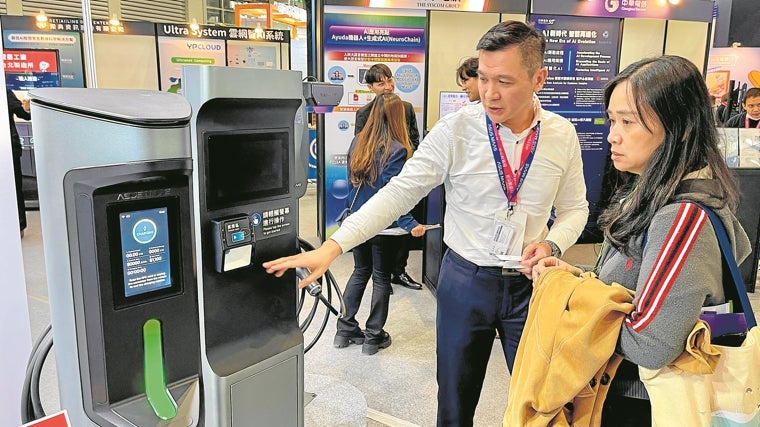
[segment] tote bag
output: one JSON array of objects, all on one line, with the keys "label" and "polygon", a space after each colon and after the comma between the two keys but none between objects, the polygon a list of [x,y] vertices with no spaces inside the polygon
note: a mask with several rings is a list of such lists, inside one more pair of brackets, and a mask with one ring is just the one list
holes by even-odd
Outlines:
[{"label": "tote bag", "polygon": [[[709,216],[720,245],[724,272],[730,272],[730,281],[724,273],[724,287],[726,298],[738,300],[750,329],[740,346],[715,345],[710,343],[710,330],[701,319],[688,339],[691,345],[703,340],[702,347],[707,349],[706,356],[701,361],[699,357],[689,358],[689,371],[671,365],[655,370],[639,367],[639,375],[649,394],[652,411],[652,425],[659,427],[684,426],[697,427],[760,427],[760,333],[726,233],[720,218],[708,208],[700,206]],[[720,352],[717,363],[710,352]]]},{"label": "tote bag", "polygon": [[685,426],[694,427],[736,427],[740,426],[755,427],[760,426],[760,328],[754,327],[748,333],[741,347],[713,345],[720,352],[720,356],[712,374],[699,374],[687,372],[673,366],[669,366],[656,370],[639,367],[639,375],[649,394],[652,411],[652,427],[663,427]]}]

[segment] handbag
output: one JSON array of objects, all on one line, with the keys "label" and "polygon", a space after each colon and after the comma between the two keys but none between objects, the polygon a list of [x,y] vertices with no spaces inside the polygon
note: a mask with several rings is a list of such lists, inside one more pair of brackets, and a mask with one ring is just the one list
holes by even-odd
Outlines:
[{"label": "handbag", "polygon": [[[668,427],[681,425],[699,427],[745,426],[760,427],[760,329],[756,325],[756,320],[724,227],[719,217],[710,209],[700,205],[710,218],[721,248],[724,276],[724,290],[727,300],[738,301],[748,329],[738,346],[715,344],[720,337],[711,338],[711,332],[704,320],[699,320],[687,343],[687,350],[672,364],[657,370],[649,369],[639,366],[639,375],[648,392],[652,409],[652,426]],[[718,313],[717,318],[724,316]],[[730,280],[726,277],[730,273]]]},{"label": "handbag", "polygon": [[339,225],[337,226],[341,226],[343,221],[349,216],[353,213],[353,206],[354,206],[363,183],[361,183],[357,188],[356,192],[352,201],[350,205],[342,211],[339,215],[334,221]]}]

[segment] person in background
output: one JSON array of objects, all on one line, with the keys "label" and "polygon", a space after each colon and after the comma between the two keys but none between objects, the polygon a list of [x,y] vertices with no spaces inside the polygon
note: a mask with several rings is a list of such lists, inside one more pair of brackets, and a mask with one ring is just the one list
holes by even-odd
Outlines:
[{"label": "person in background", "polygon": [[480,97],[478,89],[478,57],[471,57],[464,60],[457,70],[457,83],[468,96],[468,100],[472,102],[480,101]]},{"label": "person in background", "polygon": [[[363,344],[362,353],[371,355],[391,345],[391,335],[383,329],[387,319],[391,284],[390,280],[396,257],[395,236],[377,235],[353,248],[354,268],[344,291],[344,299],[346,306],[346,315],[338,319],[334,347],[343,348],[352,344]],[[353,186],[346,200],[352,201],[354,211],[360,207],[399,173],[412,152],[403,112],[404,106],[402,100],[392,92],[377,95],[365,126],[353,140],[350,146],[347,159],[349,180]],[[355,317],[359,309],[364,292],[371,277],[373,281],[371,309],[363,332]],[[389,226],[400,226],[417,238],[425,234],[425,228],[406,212]]]},{"label": "person in background", "polygon": [[25,99],[22,101],[18,99],[12,90],[6,89],[7,100],[12,151],[16,196],[17,202],[20,234],[22,238],[27,225],[25,203],[23,192],[23,182],[21,165],[22,147],[20,138],[15,124],[14,115],[25,120],[31,120],[29,100]]},{"label": "person in background", "polygon": [[742,100],[742,112],[731,117],[724,123],[723,127],[730,128],[760,128],[760,88],[753,87],[747,90]]},{"label": "person in background", "polygon": [[726,110],[728,102],[728,94],[725,94],[720,97],[716,107],[717,121],[719,127],[723,126],[725,110]]},{"label": "person in background", "polygon": [[[316,250],[263,263],[267,272],[281,276],[288,268],[305,267],[312,272],[299,283],[302,287],[322,276],[337,256],[372,237],[401,215],[407,212],[432,189],[443,183],[445,190],[444,240],[448,248],[442,260],[437,289],[436,347],[438,391],[438,426],[472,426],[497,329],[507,366],[511,370],[526,318],[532,285],[528,276],[537,260],[553,254],[558,256],[576,241],[587,222],[588,210],[580,144],[573,124],[561,116],[543,109],[536,94],[544,85],[548,72],[543,63],[546,44],[543,34],[525,22],[505,21],[491,28],[479,41],[479,92],[482,103],[468,105],[440,119],[399,174],[345,221],[339,229]],[[516,255],[517,260],[507,269],[503,258]],[[551,229],[546,226],[554,206],[556,217]]]},{"label": "person in background", "polygon": [[[616,351],[625,357],[612,382],[603,408],[602,421],[604,426],[650,426],[651,410],[644,385],[639,379],[637,365],[652,369],[658,369],[671,363],[685,350],[687,337],[696,324],[702,307],[723,303],[722,258],[715,232],[706,213],[692,202],[697,202],[715,211],[721,219],[729,236],[739,264],[750,252],[749,240],[734,214],[740,199],[733,178],[717,147],[718,137],[705,83],[700,71],[689,61],[676,55],[644,59],[630,65],[608,83],[603,94],[610,127],[611,160],[623,178],[610,205],[598,219],[605,237],[594,271],[606,284],[617,283],[635,291],[633,311],[623,321]],[[534,279],[549,267],[558,267],[579,275],[582,270],[551,256],[540,261],[533,268]]]},{"label": "person in background", "polygon": [[[409,256],[410,236],[397,236],[393,239],[396,245],[396,259],[390,283],[399,284],[412,290],[422,290],[422,285],[414,280],[406,271],[407,260]],[[379,63],[371,66],[365,75],[365,80],[369,89],[373,91],[376,96],[386,93],[395,93],[395,84],[392,72],[387,65]],[[414,108],[411,103],[402,101],[408,134],[413,150],[416,150],[419,145],[419,132]],[[374,104],[374,100],[357,110],[355,120],[355,136],[363,130]]]}]

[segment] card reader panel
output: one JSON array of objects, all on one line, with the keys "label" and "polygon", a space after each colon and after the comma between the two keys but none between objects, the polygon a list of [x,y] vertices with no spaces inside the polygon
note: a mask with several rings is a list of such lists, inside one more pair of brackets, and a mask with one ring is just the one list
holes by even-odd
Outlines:
[{"label": "card reader panel", "polygon": [[248,215],[241,214],[214,220],[211,220],[213,233],[213,240],[215,256],[215,271],[221,273],[248,266],[251,264],[254,242],[251,219]]}]

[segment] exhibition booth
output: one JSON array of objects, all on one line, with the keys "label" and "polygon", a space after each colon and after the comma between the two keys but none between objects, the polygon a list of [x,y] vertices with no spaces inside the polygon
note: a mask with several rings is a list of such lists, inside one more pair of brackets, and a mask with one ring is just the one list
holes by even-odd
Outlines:
[{"label": "exhibition booth", "polygon": [[[596,219],[607,203],[609,163],[608,127],[602,105],[603,86],[624,67],[640,58],[665,54],[685,56],[704,71],[712,95],[740,94],[743,88],[760,85],[760,65],[748,66],[741,54],[755,55],[750,63],[759,64],[757,49],[711,48],[715,23],[714,2],[691,0],[678,5],[650,0],[558,2],[552,0],[430,1],[325,0],[314,5],[310,30],[315,52],[310,62],[311,77],[291,70],[290,30],[167,23],[93,21],[94,57],[87,58],[81,19],[50,17],[42,27],[33,17],[1,16],[6,86],[22,96],[31,93],[35,123],[17,122],[24,149],[24,174],[40,178],[41,209],[56,207],[41,214],[47,249],[49,286],[61,378],[61,401],[80,425],[166,425],[169,420],[192,425],[303,425],[303,335],[296,315],[295,272],[276,278],[262,271],[261,262],[293,253],[298,247],[298,202],[311,178],[317,182],[317,230],[323,241],[333,233],[349,192],[346,153],[355,133],[355,112],[375,97],[363,77],[372,64],[383,63],[391,68],[399,97],[413,105],[422,136],[442,117],[466,105],[454,74],[462,59],[477,55],[475,44],[486,30],[504,20],[529,21],[545,35],[548,79],[539,95],[543,108],[562,115],[575,125],[582,151],[590,217],[578,243],[602,242]],[[741,265],[745,283],[753,291],[756,278],[760,196],[760,136],[759,129],[722,129],[722,148],[747,200],[738,214],[752,241],[755,256]],[[430,230],[411,247],[422,251],[422,280],[435,293],[445,245],[441,227]],[[420,223],[445,225],[445,190],[438,186],[413,211]],[[125,354],[124,348],[144,345],[144,355]],[[34,153],[34,137],[46,151],[39,160]],[[127,150],[111,150],[105,142],[123,143]],[[150,244],[157,252],[140,253],[140,243]],[[89,60],[98,76],[87,74]],[[133,259],[146,256],[146,267]],[[310,80],[330,84],[310,86]]]}]

